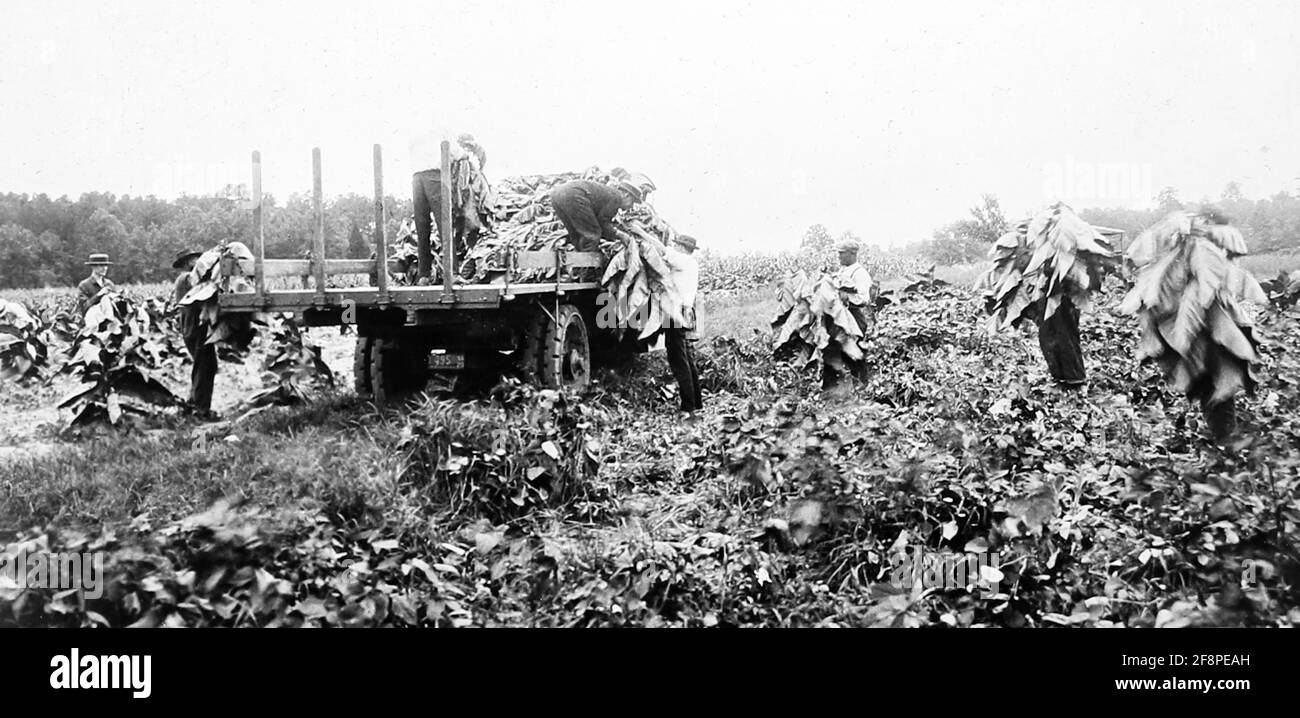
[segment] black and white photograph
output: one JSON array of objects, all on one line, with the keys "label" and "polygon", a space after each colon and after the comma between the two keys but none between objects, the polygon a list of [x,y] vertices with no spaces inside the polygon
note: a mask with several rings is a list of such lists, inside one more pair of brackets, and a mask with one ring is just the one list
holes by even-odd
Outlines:
[{"label": "black and white photograph", "polygon": [[[164,652],[130,657],[77,640],[130,628],[504,628],[482,640],[526,640],[539,629],[895,629],[965,647],[1003,635],[944,629],[1112,629],[1092,692],[1200,695],[1260,688],[1268,661],[1253,643],[1300,624],[1300,4],[1267,0],[960,2],[486,0],[10,2],[0,17],[0,627],[111,630],[4,633],[61,637],[31,662],[52,691],[105,688],[144,702],[166,690]],[[1141,647],[1176,627],[1236,641],[1192,650]]]}]

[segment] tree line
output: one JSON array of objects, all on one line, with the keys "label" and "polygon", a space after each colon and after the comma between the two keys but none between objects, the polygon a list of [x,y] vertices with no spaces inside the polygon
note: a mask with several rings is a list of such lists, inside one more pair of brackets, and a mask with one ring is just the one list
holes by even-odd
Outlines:
[{"label": "tree line", "polygon": [[[176,273],[169,266],[180,249],[207,250],[227,240],[241,241],[252,247],[252,211],[233,192],[204,196],[183,196],[174,200],[90,192],[77,199],[10,193],[0,194],[0,288],[28,288],[74,284],[88,274],[84,263],[90,253],[108,253],[114,263],[109,276],[118,283],[171,281]],[[263,197],[266,255],[275,258],[307,257],[315,224],[311,195],[292,193],[282,204],[269,194]],[[324,203],[326,252],[329,257],[368,258],[372,253],[373,198],[350,194],[329,199]],[[389,238],[394,236],[402,218],[412,214],[410,198],[386,198]]]},{"label": "tree line", "polygon": [[[1143,231],[1172,211],[1212,204],[1228,217],[1233,224],[1241,230],[1252,254],[1300,248],[1300,198],[1284,191],[1266,199],[1252,200],[1245,197],[1236,182],[1230,182],[1216,202],[1206,197],[1195,203],[1183,203],[1174,188],[1166,187],[1155,198],[1155,206],[1149,209],[1111,208],[1085,208],[1078,211],[1079,216],[1094,225],[1123,230],[1125,247]],[[930,238],[903,246],[901,253],[941,265],[963,264],[985,260],[991,244],[1013,227],[1020,218],[1007,218],[995,196],[985,194],[967,217],[936,228]],[[801,244],[804,248],[823,249],[832,245],[831,234],[823,225],[815,224],[806,231]],[[852,232],[845,232],[841,237],[852,236]]]}]

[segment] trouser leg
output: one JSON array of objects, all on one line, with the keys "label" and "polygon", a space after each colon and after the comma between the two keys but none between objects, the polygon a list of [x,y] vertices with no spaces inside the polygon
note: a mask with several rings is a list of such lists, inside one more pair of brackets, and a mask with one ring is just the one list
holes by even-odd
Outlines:
[{"label": "trouser leg", "polygon": [[204,343],[207,335],[206,327],[201,327],[187,338],[187,345],[194,362],[191,373],[191,383],[190,402],[197,410],[210,411],[215,377],[218,366],[218,360],[215,345]]},{"label": "trouser leg", "polygon": [[412,195],[417,237],[418,277],[427,277],[432,275],[432,255],[435,245],[432,241],[433,226],[437,225],[439,237],[445,236],[440,215],[441,197],[440,170],[427,170],[413,174]]},{"label": "trouser leg", "polygon": [[698,364],[696,360],[695,343],[689,332],[686,335],[686,346],[688,354],[688,364],[690,369],[692,390],[695,409],[702,409],[703,405],[702,390],[698,368]]},{"label": "trouser leg", "polygon": [[1050,373],[1055,380],[1068,384],[1081,384],[1086,377],[1079,331],[1079,311],[1072,303],[1065,301],[1050,318],[1040,323],[1038,335],[1039,343]]},{"label": "trouser leg", "polygon": [[684,329],[670,329],[665,332],[665,341],[670,368],[678,384],[681,397],[681,410],[692,411],[699,409],[698,400],[699,396],[698,376],[693,360],[689,343],[684,335]]}]

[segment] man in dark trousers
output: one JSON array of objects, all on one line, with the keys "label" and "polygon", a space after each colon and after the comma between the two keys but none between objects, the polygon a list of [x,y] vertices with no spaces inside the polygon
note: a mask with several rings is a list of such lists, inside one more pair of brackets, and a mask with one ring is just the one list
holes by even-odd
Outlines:
[{"label": "man in dark trousers", "polygon": [[683,324],[667,326],[662,330],[670,369],[678,385],[681,401],[680,410],[693,416],[704,404],[694,346],[697,338],[697,321],[696,310],[699,270],[697,260],[693,255],[697,248],[697,240],[687,235],[676,235],[670,245],[666,247],[652,236],[647,235],[646,239],[662,250],[664,262],[669,270],[669,282],[681,298]]},{"label": "man in dark trousers", "polygon": [[678,384],[681,397],[681,410],[690,414],[701,409],[703,400],[694,346],[696,334],[696,299],[698,292],[698,261],[692,256],[697,247],[696,239],[686,235],[677,235],[671,245],[664,250],[664,260],[670,270],[672,283],[681,296],[684,324],[680,327],[672,327],[665,330],[665,344],[671,370]]},{"label": "man in dark trousers", "polygon": [[96,297],[104,290],[115,288],[114,283],[106,277],[107,268],[113,264],[107,254],[91,254],[85,265],[91,267],[91,275],[78,284],[78,296],[77,307],[79,315],[83,318]]},{"label": "man in dark trousers", "polygon": [[[441,136],[438,132],[425,132],[419,134],[410,141],[410,162],[419,169],[413,175],[412,192],[417,244],[421,248],[431,247],[431,235],[436,221],[439,236],[445,236],[440,213],[441,199]],[[457,251],[455,259],[459,262],[476,242],[482,229],[480,200],[490,206],[491,197],[475,198],[473,178],[481,178],[486,161],[486,151],[471,134],[460,134],[449,147],[452,164],[463,161],[471,164],[466,170],[471,174],[471,208],[460,207],[453,182],[452,217]],[[418,266],[418,275],[424,284],[433,278],[432,266]],[[490,192],[486,179],[482,179],[481,190],[485,193]]]},{"label": "man in dark trousers", "polygon": [[555,214],[566,228],[570,245],[577,251],[588,252],[599,251],[602,237],[618,241],[632,241],[630,237],[613,226],[612,220],[620,209],[629,209],[644,200],[644,194],[641,188],[627,180],[621,180],[613,187],[592,180],[574,180],[555,187],[550,194],[551,201]]},{"label": "man in dark trousers", "polygon": [[[190,408],[199,416],[206,419],[217,418],[211,410],[211,402],[218,361],[215,345],[206,342],[210,327],[201,320],[201,303],[196,302],[179,307],[181,331],[187,348],[194,361],[191,376]],[[174,302],[179,303],[199,281],[194,269],[195,263],[202,253],[192,250],[181,250],[172,264],[173,269],[181,271],[175,282]]]}]

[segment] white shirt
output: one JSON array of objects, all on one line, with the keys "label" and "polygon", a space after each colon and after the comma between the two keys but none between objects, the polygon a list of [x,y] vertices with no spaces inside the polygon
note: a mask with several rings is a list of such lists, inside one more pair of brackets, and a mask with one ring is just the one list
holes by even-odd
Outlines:
[{"label": "white shirt", "polygon": [[842,267],[836,275],[834,280],[837,287],[852,287],[856,290],[862,303],[869,301],[873,281],[871,276],[864,266],[856,263]]},{"label": "white shirt", "polygon": [[664,249],[664,259],[670,270],[671,280],[679,292],[684,308],[691,308],[695,306],[698,291],[699,273],[698,262],[694,256],[670,246]]},{"label": "white shirt", "polygon": [[464,155],[465,151],[456,140],[458,134],[434,129],[426,131],[418,131],[412,134],[408,146],[408,159],[412,173],[441,168],[441,143],[444,139],[448,141],[450,148],[450,157],[452,161]]}]

